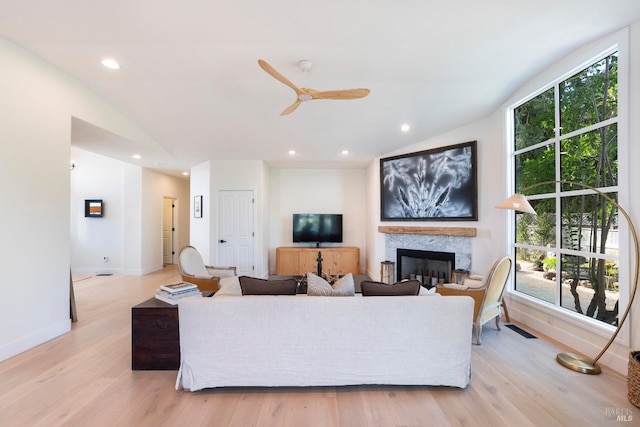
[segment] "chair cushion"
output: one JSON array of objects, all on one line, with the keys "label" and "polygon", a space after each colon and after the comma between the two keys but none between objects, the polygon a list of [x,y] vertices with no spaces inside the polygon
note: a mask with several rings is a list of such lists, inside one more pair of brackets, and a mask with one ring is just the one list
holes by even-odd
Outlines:
[{"label": "chair cushion", "polygon": [[208,273],[212,276],[221,278],[232,277],[236,275],[236,271],[234,268],[214,267],[207,266],[206,269]]},{"label": "chair cushion", "polygon": [[272,280],[268,280],[246,276],[240,276],[239,278],[240,286],[242,290],[242,295],[295,295],[298,283],[295,279]]},{"label": "chair cushion", "polygon": [[459,284],[453,283],[445,283],[441,285],[443,286],[442,287],[451,289],[462,290],[468,290],[470,286],[466,285]]},{"label": "chair cushion", "polygon": [[476,289],[483,288],[485,285],[483,278],[484,277],[477,276],[473,276],[475,277],[470,277],[465,279],[463,283],[463,285],[468,286],[466,287]]},{"label": "chair cushion", "polygon": [[418,280],[409,280],[405,281],[397,282],[391,285],[380,282],[372,281],[364,281],[361,283],[362,293],[363,296],[389,296],[412,295],[418,295],[420,290],[421,284]]},{"label": "chair cushion", "polygon": [[312,296],[355,296],[355,285],[353,275],[349,273],[335,282],[333,286],[324,279],[312,273],[307,273],[307,295]]}]

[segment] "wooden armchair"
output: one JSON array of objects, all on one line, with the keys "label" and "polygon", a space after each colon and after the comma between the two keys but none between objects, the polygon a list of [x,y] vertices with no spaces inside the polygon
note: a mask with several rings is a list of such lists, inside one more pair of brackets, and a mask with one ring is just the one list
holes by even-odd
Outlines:
[{"label": "wooden armchair", "polygon": [[236,276],[236,267],[223,267],[209,266],[205,265],[201,256],[197,250],[192,246],[184,246],[179,253],[178,262],[179,270],[183,281],[196,284],[201,291],[208,290],[216,292],[219,288],[219,278],[226,277]]},{"label": "wooden armchair", "polygon": [[495,318],[496,326],[499,331],[501,329],[499,324],[501,312],[501,308],[505,308],[505,314],[508,321],[508,315],[503,300],[503,295],[507,280],[511,270],[512,260],[507,256],[503,256],[495,261],[489,270],[486,276],[482,277],[475,276],[465,280],[462,285],[450,284],[438,285],[436,291],[443,296],[458,295],[471,296],[474,300],[474,305],[473,324],[476,344],[481,346],[481,341],[480,337],[482,329],[482,325]]}]

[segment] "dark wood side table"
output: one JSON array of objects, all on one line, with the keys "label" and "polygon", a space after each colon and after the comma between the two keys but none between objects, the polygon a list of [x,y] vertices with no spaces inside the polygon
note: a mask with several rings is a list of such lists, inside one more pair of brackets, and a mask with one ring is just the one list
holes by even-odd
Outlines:
[{"label": "dark wood side table", "polygon": [[[180,345],[178,311],[178,305],[171,305],[155,298],[151,298],[131,308],[132,310],[132,370],[178,370],[180,363]],[[212,296],[214,292],[208,291],[203,291],[203,296],[208,297]]]}]

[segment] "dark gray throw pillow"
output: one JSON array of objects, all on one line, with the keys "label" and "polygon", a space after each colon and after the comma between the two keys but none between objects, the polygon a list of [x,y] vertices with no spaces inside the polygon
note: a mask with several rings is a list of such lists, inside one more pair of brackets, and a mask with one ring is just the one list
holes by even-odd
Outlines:
[{"label": "dark gray throw pillow", "polygon": [[372,281],[365,281],[367,280],[361,282],[362,296],[392,296],[415,295],[419,294],[421,283],[416,280],[403,281],[395,283],[391,285],[380,282]]},{"label": "dark gray throw pillow", "polygon": [[269,280],[246,276],[240,276],[239,280],[243,295],[296,295],[297,283],[296,279]]}]

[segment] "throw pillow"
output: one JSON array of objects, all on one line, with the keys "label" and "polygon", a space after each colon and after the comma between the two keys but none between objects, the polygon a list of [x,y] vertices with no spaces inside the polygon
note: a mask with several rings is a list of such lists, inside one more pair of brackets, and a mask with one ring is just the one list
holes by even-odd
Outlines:
[{"label": "throw pillow", "polygon": [[391,285],[380,282],[370,281],[364,281],[361,283],[362,293],[363,296],[389,296],[412,295],[418,295],[420,290],[421,284],[418,280],[410,280],[408,281],[403,281],[395,283]]},{"label": "throw pillow", "polygon": [[242,291],[240,285],[238,276],[232,276],[234,277],[221,278],[219,282],[220,289],[214,294],[214,297],[227,296],[242,296]]},{"label": "throw pillow", "polygon": [[245,276],[240,276],[239,280],[243,295],[296,295],[297,282],[294,278],[279,280],[268,280]]},{"label": "throw pillow", "polygon": [[332,285],[330,284],[324,279],[312,273],[307,273],[307,295],[312,296],[355,296],[355,285],[352,273],[350,273],[339,279]]},{"label": "throw pillow", "polygon": [[441,296],[440,294],[436,292],[436,286],[434,286],[430,288],[428,288],[423,285],[422,287],[421,285],[418,295],[421,296]]}]

